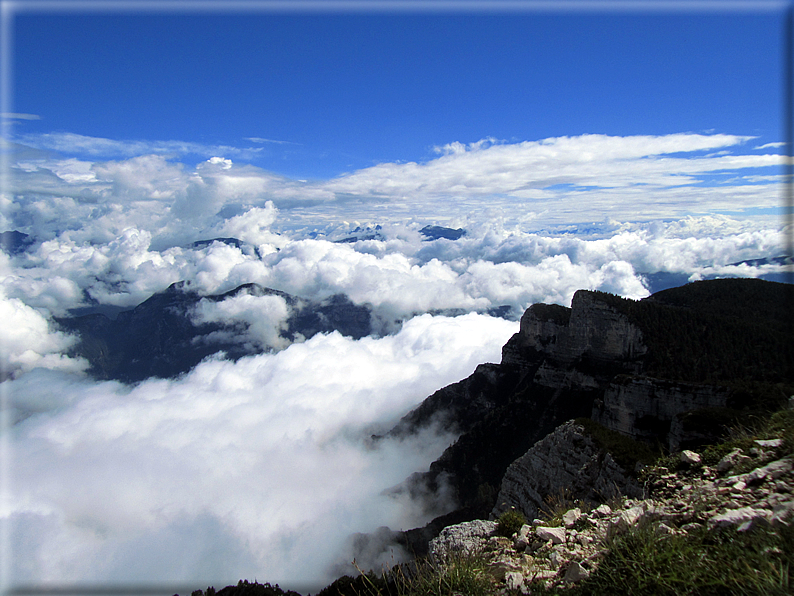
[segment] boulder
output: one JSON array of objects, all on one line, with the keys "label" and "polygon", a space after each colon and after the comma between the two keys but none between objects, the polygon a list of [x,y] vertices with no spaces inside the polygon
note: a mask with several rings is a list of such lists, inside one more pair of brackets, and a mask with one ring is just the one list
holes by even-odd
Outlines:
[{"label": "boulder", "polygon": [[688,465],[697,465],[701,463],[701,456],[697,453],[693,451],[687,450],[683,450],[680,455],[680,459],[681,463]]},{"label": "boulder", "polygon": [[572,528],[576,523],[582,516],[582,512],[579,508],[575,508],[568,511],[563,515],[563,523],[566,528]]},{"label": "boulder", "polygon": [[753,525],[762,520],[766,521],[768,512],[762,509],[756,509],[752,507],[744,507],[742,508],[730,510],[710,518],[708,522],[708,526],[709,530],[715,530],[735,526],[747,531]]},{"label": "boulder", "polygon": [[445,527],[437,537],[430,541],[429,548],[429,554],[433,557],[443,559],[452,553],[459,552],[466,554],[474,553],[480,550],[485,540],[494,534],[496,527],[496,522],[481,520],[475,520]]},{"label": "boulder", "polygon": [[593,440],[584,434],[584,428],[569,421],[556,429],[537,443],[509,466],[504,476],[492,515],[494,519],[511,508],[517,509],[528,519],[534,519],[544,506],[547,497],[563,494],[570,500],[581,500],[594,505],[619,494],[636,497],[642,495],[642,488],[612,458],[607,452],[596,446]]},{"label": "boulder", "polygon": [[578,582],[589,577],[589,572],[578,562],[573,562],[568,568],[564,576],[564,581],[570,583]]}]

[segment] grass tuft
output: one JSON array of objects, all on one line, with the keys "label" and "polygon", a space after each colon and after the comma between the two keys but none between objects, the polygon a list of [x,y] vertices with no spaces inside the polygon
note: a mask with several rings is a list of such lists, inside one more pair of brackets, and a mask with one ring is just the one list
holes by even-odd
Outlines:
[{"label": "grass tuft", "polygon": [[654,524],[644,524],[623,535],[613,538],[608,544],[609,552],[595,573],[575,587],[565,591],[570,596],[584,595],[643,594],[664,596],[669,595],[710,595],[743,596],[758,595],[781,596],[791,594],[792,585],[790,572],[794,563],[794,526],[783,526],[775,533],[764,529],[741,533],[733,529],[711,534],[705,529],[685,535],[659,535]]}]

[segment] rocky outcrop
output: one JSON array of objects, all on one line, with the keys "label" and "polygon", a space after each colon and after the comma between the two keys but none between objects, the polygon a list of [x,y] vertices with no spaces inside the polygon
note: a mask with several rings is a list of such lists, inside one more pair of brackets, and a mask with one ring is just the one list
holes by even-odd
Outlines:
[{"label": "rocky outcrop", "polygon": [[496,522],[483,520],[475,520],[447,527],[429,543],[429,555],[438,560],[443,560],[452,554],[472,554],[480,549],[481,539],[489,537],[495,533],[497,526]]},{"label": "rocky outcrop", "polygon": [[[532,520],[510,538],[496,536],[496,528],[477,521],[446,528],[433,547],[442,553],[456,552],[477,553],[484,559],[486,570],[496,585],[495,593],[515,593],[530,594],[541,585],[547,588],[571,586],[591,576],[608,553],[608,540],[642,526],[661,537],[706,532],[712,533],[730,529],[740,532],[761,528],[771,532],[794,523],[794,461],[791,455],[783,457],[782,442],[773,440],[776,447],[753,450],[757,454],[738,461],[734,454],[715,468],[698,464],[688,465],[677,472],[655,467],[648,473],[646,498],[622,498],[594,507],[582,505]],[[750,470],[737,475],[735,467],[737,461]]]},{"label": "rocky outcrop", "polygon": [[520,374],[515,368],[486,363],[478,365],[473,374],[461,381],[440,389],[426,399],[416,408],[409,413],[389,432],[389,436],[401,437],[434,424],[439,424],[452,431],[457,429],[464,432],[472,427],[490,413],[505,405],[520,380]]},{"label": "rocky outcrop", "polygon": [[520,331],[508,342],[503,351],[503,363],[524,366],[527,361],[536,360],[539,354],[561,365],[570,365],[585,360],[597,363],[617,363],[631,370],[639,371],[641,358],[647,353],[647,347],[643,342],[643,332],[623,314],[599,298],[597,292],[579,291],[574,295],[570,309],[555,305],[537,304],[530,307],[521,318]]},{"label": "rocky outcrop", "polygon": [[504,475],[492,516],[496,517],[510,509],[519,510],[528,520],[537,517],[542,509],[550,507],[547,499],[555,497],[580,501],[594,505],[621,495],[637,497],[643,493],[638,483],[616,463],[610,454],[597,446],[593,440],[584,434],[584,428],[571,421],[561,426],[536,444],[526,453],[511,464]]}]

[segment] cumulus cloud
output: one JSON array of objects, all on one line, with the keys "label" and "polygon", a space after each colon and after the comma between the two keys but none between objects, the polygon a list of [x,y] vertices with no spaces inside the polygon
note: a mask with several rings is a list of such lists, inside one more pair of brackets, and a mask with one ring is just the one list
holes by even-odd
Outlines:
[{"label": "cumulus cloud", "polygon": [[251,345],[253,349],[263,350],[267,347],[282,348],[287,346],[287,340],[281,337],[281,332],[285,330],[290,312],[284,298],[279,296],[256,296],[246,292],[241,293],[219,302],[203,299],[197,305],[192,318],[195,323],[229,323],[242,327],[241,332],[216,332],[209,335],[207,340],[221,339],[225,341],[234,341]]},{"label": "cumulus cloud", "polygon": [[217,228],[219,235],[233,237],[250,243],[256,246],[261,250],[269,252],[284,244],[284,240],[274,233],[271,229],[277,218],[278,212],[270,200],[262,207],[254,207],[241,214],[233,216],[225,220]]},{"label": "cumulus cloud", "polygon": [[368,532],[383,524],[405,529],[424,522],[419,513],[380,493],[436,458],[453,437],[430,433],[409,442],[383,441],[372,447],[365,437],[386,427],[437,388],[469,375],[480,361],[499,361],[501,345],[516,331],[516,324],[479,315],[452,318],[423,316],[413,319],[395,336],[354,341],[336,333],[317,337],[276,354],[246,358],[234,363],[218,360],[205,362],[179,381],[147,381],[133,388],[48,371],[34,372],[5,385],[19,406],[38,411],[15,426],[11,501],[1,514],[15,541],[11,564],[14,582],[118,582],[122,581],[235,583],[241,576],[290,583],[311,581],[320,586],[331,578],[325,574],[352,532]]},{"label": "cumulus cloud", "polygon": [[[778,205],[779,180],[741,176],[742,171],[759,177],[762,170],[782,165],[784,156],[740,151],[752,136],[680,133],[660,136],[628,136],[586,135],[509,143],[490,138],[466,145],[456,141],[435,149],[439,156],[424,163],[383,163],[326,180],[297,181],[251,166],[231,162],[245,158],[239,149],[215,146],[192,152],[210,157],[192,167],[174,159],[192,153],[180,143],[165,143],[159,149],[148,143],[116,145],[116,141],[64,134],[17,139],[39,147],[49,147],[65,153],[69,159],[22,159],[14,166],[13,187],[19,206],[14,220],[45,238],[72,228],[88,241],[99,241],[127,226],[151,230],[159,247],[216,226],[222,220],[270,201],[282,211],[282,223],[318,225],[342,208],[362,219],[384,218],[384,205],[389,219],[408,219],[413,216],[447,220],[482,208],[482,200],[507,211],[531,213],[536,225],[594,221],[609,217],[625,220],[680,217],[690,212],[703,214]],[[121,161],[89,162],[85,159],[97,155],[120,155]]]},{"label": "cumulus cloud", "polygon": [[382,230],[386,240],[363,241],[352,244],[309,239],[291,240],[270,230],[279,213],[272,205],[232,217],[211,231],[211,235],[240,237],[258,245],[258,253],[219,242],[197,248],[180,246],[155,251],[149,231],[130,228],[105,245],[78,243],[66,236],[44,242],[23,255],[12,258],[1,282],[6,295],[62,317],[68,309],[96,303],[130,308],[181,279],[202,295],[217,294],[251,282],[317,301],[342,292],[358,304],[369,304],[386,332],[393,321],[409,318],[416,313],[442,309],[482,310],[509,304],[516,317],[535,301],[568,303],[576,289],[598,289],[640,299],[646,295],[641,274],[664,272],[694,274],[713,267],[785,253],[785,235],[778,229],[724,216],[714,216],[644,224],[609,223],[572,233],[541,234],[495,224],[481,224],[457,241],[424,242],[416,226],[386,226]]},{"label": "cumulus cloud", "polygon": [[0,294],[0,314],[3,324],[0,328],[0,380],[16,377],[35,368],[56,369],[76,372],[86,368],[87,363],[80,359],[70,358],[63,353],[74,344],[77,338],[55,330],[50,324],[46,317],[17,298],[9,298]]}]

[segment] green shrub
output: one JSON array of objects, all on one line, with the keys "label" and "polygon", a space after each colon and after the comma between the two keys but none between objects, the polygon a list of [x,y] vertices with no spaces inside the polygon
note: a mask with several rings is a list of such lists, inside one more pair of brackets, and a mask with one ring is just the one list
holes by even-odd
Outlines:
[{"label": "green shrub", "polygon": [[510,537],[519,531],[523,525],[527,523],[527,521],[523,514],[518,511],[512,509],[505,512],[498,518],[496,531],[499,536]]},{"label": "green shrub", "polygon": [[657,460],[661,453],[661,449],[655,450],[645,443],[633,439],[618,432],[609,429],[589,418],[578,418],[573,421],[584,428],[585,434],[593,440],[596,445],[609,453],[615,461],[619,465],[630,475],[636,475],[637,464],[648,465]]}]

